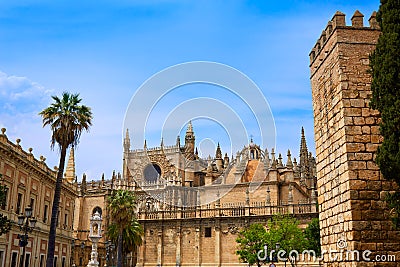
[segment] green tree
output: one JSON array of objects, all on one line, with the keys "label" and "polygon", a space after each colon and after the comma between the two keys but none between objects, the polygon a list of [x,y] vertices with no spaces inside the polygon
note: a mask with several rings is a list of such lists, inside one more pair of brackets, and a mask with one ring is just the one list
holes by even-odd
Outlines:
[{"label": "green tree", "polygon": [[117,241],[117,267],[123,267],[123,251],[124,249],[132,251],[136,246],[141,244],[143,231],[136,219],[136,199],[134,194],[132,191],[120,190],[115,190],[108,199],[108,204],[111,220],[112,220],[109,229],[109,237]]},{"label": "green tree", "polygon": [[57,220],[62,183],[67,149],[71,146],[78,145],[82,131],[88,131],[92,123],[92,116],[91,109],[88,107],[80,104],[82,100],[79,98],[79,94],[72,94],[64,92],[60,98],[56,96],[52,96],[54,102],[38,114],[42,116],[43,127],[48,126],[50,127],[52,132],[51,141],[51,149],[57,144],[60,150],[60,157],[52,208],[50,228],[47,254],[46,267],[53,267],[55,244]]},{"label": "green tree", "polygon": [[301,254],[306,247],[306,240],[303,231],[299,227],[299,223],[297,219],[289,215],[284,215],[278,214],[273,216],[271,220],[268,223],[268,228],[269,228],[265,237],[265,241],[269,248],[274,249],[278,243],[279,245],[279,250],[283,250],[286,254],[279,255],[283,258],[288,258],[293,266],[295,265],[295,259],[290,258],[289,253],[294,250]]},{"label": "green tree", "polygon": [[320,256],[321,254],[320,233],[319,218],[313,218],[304,231],[304,234],[307,241],[306,248],[306,249],[315,251],[316,255],[316,256]]},{"label": "green tree", "polygon": [[[393,180],[400,186],[400,86],[400,2],[397,0],[382,0],[377,15],[377,20],[381,29],[381,34],[378,40],[375,51],[370,56],[370,63],[372,78],[371,88],[372,92],[371,107],[379,111],[381,116],[380,132],[383,137],[383,141],[377,151],[376,158],[376,162],[385,178],[389,180]],[[400,228],[399,209],[400,192],[388,195],[387,202],[393,213],[393,220],[396,226]]]},{"label": "green tree", "polygon": [[394,180],[400,185],[400,82],[400,2],[397,0],[382,0],[377,15],[377,21],[379,24],[382,32],[378,40],[375,51],[370,55],[370,64],[372,75],[372,81],[371,88],[372,92],[371,107],[379,111],[382,119],[380,126],[380,132],[384,139],[377,152],[376,161],[379,166],[382,173],[386,179]]},{"label": "green tree", "polygon": [[[251,266],[256,263],[258,267],[265,261],[259,259],[258,254],[260,250],[264,251],[265,239],[266,234],[266,230],[262,224],[251,224],[250,226],[240,231],[236,240],[238,244],[238,249],[236,250],[236,254],[239,255],[239,260],[247,263]],[[262,257],[265,256],[263,252]]]},{"label": "green tree", "polygon": [[[10,231],[12,225],[12,221],[8,219],[5,215],[1,213],[0,216],[0,236]],[[5,206],[6,204],[6,186],[5,186],[2,184],[0,184],[0,206]],[[0,182],[2,179],[2,174],[0,174]]]}]

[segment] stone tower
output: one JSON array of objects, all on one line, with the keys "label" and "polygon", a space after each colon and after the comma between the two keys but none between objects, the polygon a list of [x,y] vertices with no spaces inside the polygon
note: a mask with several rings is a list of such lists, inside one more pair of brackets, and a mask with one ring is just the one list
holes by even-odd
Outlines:
[{"label": "stone tower", "polygon": [[185,148],[184,154],[185,152],[185,158],[188,160],[194,160],[195,158],[195,153],[194,155],[195,149],[195,138],[193,130],[192,122],[190,120],[189,122],[185,136],[185,145],[184,150]]},{"label": "stone tower", "polygon": [[[324,30],[310,54],[310,63],[316,149],[318,196],[322,242],[322,249],[326,251],[339,250],[373,251],[369,257],[372,261],[377,254],[396,254],[396,260],[400,258],[399,233],[393,230],[384,199],[387,190],[391,190],[394,185],[382,177],[378,168],[374,161],[376,149],[382,140],[379,134],[379,113],[369,107],[371,77],[369,73],[369,55],[374,49],[380,33],[375,11],[369,19],[369,26],[364,27],[362,14],[357,10],[351,18],[352,26],[346,26],[344,13],[337,12]],[[343,260],[333,259],[326,254],[324,258],[325,266],[397,266],[394,262],[375,263],[357,262],[343,254]]]}]

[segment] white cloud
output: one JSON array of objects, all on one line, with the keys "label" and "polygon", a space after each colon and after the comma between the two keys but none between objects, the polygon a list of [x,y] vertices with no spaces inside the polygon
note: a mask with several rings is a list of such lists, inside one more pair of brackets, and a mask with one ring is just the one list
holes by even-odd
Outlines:
[{"label": "white cloud", "polygon": [[3,121],[5,114],[18,116],[19,115],[24,114],[28,115],[34,112],[39,112],[44,105],[48,102],[50,94],[53,91],[43,87],[43,86],[37,83],[32,81],[26,77],[10,75],[0,71],[0,105],[2,109],[0,115],[0,119]]}]

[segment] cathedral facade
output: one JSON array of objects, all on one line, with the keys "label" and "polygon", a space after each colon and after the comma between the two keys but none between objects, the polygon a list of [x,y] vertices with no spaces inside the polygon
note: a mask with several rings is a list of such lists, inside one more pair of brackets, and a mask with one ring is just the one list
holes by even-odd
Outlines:
[{"label": "cathedral facade", "polygon": [[[113,174],[111,179],[91,182],[84,176],[79,187],[79,196],[76,201],[75,235],[78,243],[87,244],[87,237],[90,215],[100,209],[103,213],[105,230],[109,219],[106,206],[106,197],[115,189],[135,190],[137,198],[137,216],[144,229],[144,241],[135,254],[129,256],[132,265],[141,266],[228,266],[241,265],[236,254],[236,238],[239,230],[253,223],[261,223],[265,225],[274,214],[281,213],[293,214],[300,222],[303,227],[313,218],[318,216],[317,209],[315,158],[308,151],[303,128],[301,133],[299,162],[293,157],[288,149],[284,160],[281,154],[275,154],[274,150],[263,149],[252,140],[234,157],[229,158],[227,154],[223,154],[218,144],[214,157],[200,158],[195,145],[195,134],[190,121],[182,145],[179,136],[174,145],[166,146],[162,140],[159,147],[149,148],[145,141],[142,149],[131,149],[128,129],[124,138],[123,161],[123,174]],[[79,262],[87,260],[77,252],[75,260]],[[105,258],[106,250],[100,250],[100,258]]]}]

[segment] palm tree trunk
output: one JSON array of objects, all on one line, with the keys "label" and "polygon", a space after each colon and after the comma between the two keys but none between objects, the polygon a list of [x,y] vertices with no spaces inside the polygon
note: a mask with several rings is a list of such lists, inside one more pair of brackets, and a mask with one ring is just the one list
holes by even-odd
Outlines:
[{"label": "palm tree trunk", "polygon": [[55,244],[56,234],[56,230],[58,218],[57,219],[58,214],[59,204],[61,193],[62,181],[65,163],[66,154],[67,146],[61,146],[61,152],[58,171],[57,176],[53,201],[51,219],[49,237],[47,252],[47,256],[46,267],[53,267],[54,259]]},{"label": "palm tree trunk", "polygon": [[122,253],[123,237],[123,230],[121,229],[119,233],[117,248],[117,267],[122,267],[123,265],[123,257]]}]

